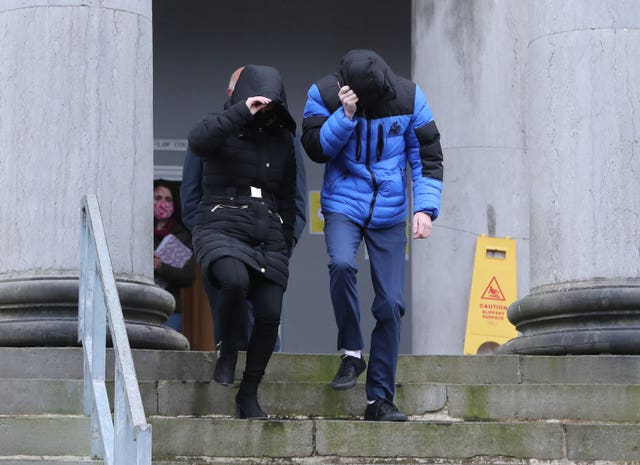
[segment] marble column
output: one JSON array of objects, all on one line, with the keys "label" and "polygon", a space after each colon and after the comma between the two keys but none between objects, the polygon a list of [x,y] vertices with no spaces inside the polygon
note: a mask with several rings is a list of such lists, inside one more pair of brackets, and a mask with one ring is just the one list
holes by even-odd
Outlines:
[{"label": "marble column", "polygon": [[507,314],[522,335],[501,347],[500,352],[531,354],[640,354],[640,2],[629,0],[540,0],[529,4],[527,135],[531,237],[531,292],[510,306]]},{"label": "marble column", "polygon": [[413,354],[462,354],[463,350],[476,241],[479,234],[516,239],[519,295],[528,292],[528,198],[526,189],[524,119],[524,72],[526,65],[526,0],[493,1],[413,0],[413,16],[414,80],[422,87],[430,103],[440,132],[444,156],[444,182],[440,217],[435,221],[432,237],[427,240],[412,241],[412,328]]},{"label": "marble column", "polygon": [[0,346],[60,346],[77,344],[77,315],[81,197],[88,192],[98,195],[112,261],[132,347],[142,348],[187,349],[188,341],[180,334],[160,324],[173,309],[173,297],[153,285],[152,250],[152,173],[153,169],[152,84],[152,1],[148,0],[5,0],[0,3],[0,160],[0,330]]}]

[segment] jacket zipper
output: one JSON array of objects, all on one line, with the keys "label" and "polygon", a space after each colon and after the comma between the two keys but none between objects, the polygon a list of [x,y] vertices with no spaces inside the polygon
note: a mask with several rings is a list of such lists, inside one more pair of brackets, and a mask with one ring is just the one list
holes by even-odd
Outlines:
[{"label": "jacket zipper", "polygon": [[222,208],[241,209],[248,209],[249,205],[237,205],[221,204],[217,204],[209,211],[212,213],[216,211],[217,209]]},{"label": "jacket zipper", "polygon": [[356,142],[356,162],[359,162],[361,158],[361,150],[360,129],[360,122],[359,119],[356,125],[356,135],[357,133]]}]

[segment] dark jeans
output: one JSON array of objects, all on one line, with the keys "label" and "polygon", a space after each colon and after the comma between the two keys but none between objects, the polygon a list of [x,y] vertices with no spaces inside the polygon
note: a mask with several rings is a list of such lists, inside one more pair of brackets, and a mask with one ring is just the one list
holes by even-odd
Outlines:
[{"label": "dark jeans", "polygon": [[344,215],[335,213],[325,213],[324,233],[329,257],[330,291],[338,332],[337,349],[362,350],[364,346],[360,323],[360,304],[357,289],[357,271],[356,254],[363,238],[367,247],[375,296],[371,310],[376,321],[375,327],[372,333],[366,384],[367,400],[381,398],[393,401],[395,390],[395,378],[401,331],[401,319],[405,311],[404,296],[404,277],[406,246],[406,223],[401,223],[384,229],[364,229]]}]

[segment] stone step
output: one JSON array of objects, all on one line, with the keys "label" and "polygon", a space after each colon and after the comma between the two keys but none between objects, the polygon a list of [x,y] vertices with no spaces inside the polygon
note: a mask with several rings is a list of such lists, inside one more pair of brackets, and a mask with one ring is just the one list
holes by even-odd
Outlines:
[{"label": "stone step", "polygon": [[[622,422],[640,422],[640,385],[571,384],[553,385],[545,384],[473,385],[426,383],[408,383],[397,386],[396,403],[402,411],[411,416],[418,417],[428,414],[444,415],[449,418],[476,420],[580,420]],[[335,391],[326,383],[283,383],[265,382],[260,386],[259,397],[262,407],[273,416],[284,418],[322,418],[345,419],[358,417],[363,414],[365,397],[364,386],[361,382],[349,391]],[[219,385],[215,382],[177,381],[140,381],[141,393],[146,414],[168,416],[191,415],[234,415],[234,399],[237,389]],[[3,394],[0,404],[0,415],[29,414],[82,414],[83,380],[52,380],[0,379],[0,390]]]},{"label": "stone step", "polygon": [[[371,458],[392,459],[399,463],[426,458],[432,459],[469,461],[478,458],[536,459],[536,463],[543,461],[630,461],[638,459],[638,426],[634,424],[583,423],[573,422],[486,422],[412,421],[404,423],[352,421],[348,420],[302,420],[252,421],[213,417],[196,418],[152,416],[149,420],[153,429],[153,455],[155,460],[195,459],[206,457],[229,458],[233,461],[244,457],[252,463],[267,457],[289,463],[313,458],[313,463],[338,457],[345,463],[351,463],[348,458],[374,463]],[[89,455],[90,420],[79,416],[0,416],[0,449],[5,457],[18,456],[85,457]]]},{"label": "stone step", "polygon": [[[397,378],[398,383],[504,384],[640,384],[640,357],[607,355],[589,356],[526,356],[506,355],[494,356],[400,355],[399,360]],[[0,348],[0,378],[53,379],[82,379],[82,348]],[[215,352],[134,350],[133,354],[138,380],[190,380],[209,381],[212,376],[215,360]],[[269,364],[265,380],[288,382],[330,382],[340,362],[339,356],[323,354],[293,354],[275,353]],[[113,378],[113,353],[108,349],[108,360],[107,378]],[[241,352],[236,374],[239,379],[244,363],[244,354]]]},{"label": "stone step", "polygon": [[[154,465],[250,464],[317,465],[322,463],[367,464],[471,464],[538,465],[542,463],[582,464],[595,461],[615,465],[639,460],[640,384],[639,356],[584,356],[552,357],[530,356],[400,356],[396,403],[411,417],[407,424],[362,422],[365,395],[362,378],[353,390],[336,392],[328,385],[340,361],[335,355],[274,354],[260,392],[260,402],[273,419],[265,422],[240,420],[232,418],[236,388],[226,388],[210,381],[215,361],[215,352],[136,351],[134,357],[146,412],[153,427]],[[89,419],[82,415],[82,351],[78,348],[0,348],[0,465],[76,465],[102,462],[89,459]],[[245,357],[242,353],[236,375],[237,379]]]}]

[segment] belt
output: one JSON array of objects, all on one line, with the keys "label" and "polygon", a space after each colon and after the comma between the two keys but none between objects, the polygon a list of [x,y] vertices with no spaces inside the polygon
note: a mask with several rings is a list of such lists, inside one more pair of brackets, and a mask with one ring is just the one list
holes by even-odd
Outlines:
[{"label": "belt", "polygon": [[247,187],[225,186],[207,186],[205,189],[205,193],[213,195],[220,195],[234,197],[245,197],[260,198],[268,200],[273,200],[272,194],[257,187],[251,186]]}]

